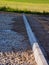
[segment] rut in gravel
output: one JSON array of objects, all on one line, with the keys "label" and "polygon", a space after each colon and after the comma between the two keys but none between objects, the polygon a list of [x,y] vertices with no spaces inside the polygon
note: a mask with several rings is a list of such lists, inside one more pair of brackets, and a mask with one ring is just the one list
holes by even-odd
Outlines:
[{"label": "rut in gravel", "polygon": [[[22,42],[26,41],[24,42],[26,42],[26,47],[24,43],[23,45],[22,43],[23,47],[24,45],[25,47],[24,51],[26,49],[27,50],[31,50],[31,48],[29,40],[26,32],[25,25],[24,24],[22,15],[18,16],[16,17],[18,18],[13,18],[12,20],[16,22],[12,23],[13,27],[11,30],[19,33],[24,36],[24,40]],[[21,45],[20,46],[21,48]]]}]

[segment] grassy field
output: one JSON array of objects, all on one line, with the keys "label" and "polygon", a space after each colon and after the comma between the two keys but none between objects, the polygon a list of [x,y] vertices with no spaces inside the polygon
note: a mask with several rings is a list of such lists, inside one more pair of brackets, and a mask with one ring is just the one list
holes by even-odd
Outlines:
[{"label": "grassy field", "polygon": [[[24,0],[0,0],[0,7],[9,7],[13,9],[23,10],[24,11],[30,11],[41,12],[46,11],[44,12],[49,12],[49,0],[26,0],[28,1]],[[40,2],[41,2],[41,3],[40,4]]]},{"label": "grassy field", "polygon": [[22,2],[33,3],[49,3],[49,0],[3,0],[6,1],[11,1]]}]

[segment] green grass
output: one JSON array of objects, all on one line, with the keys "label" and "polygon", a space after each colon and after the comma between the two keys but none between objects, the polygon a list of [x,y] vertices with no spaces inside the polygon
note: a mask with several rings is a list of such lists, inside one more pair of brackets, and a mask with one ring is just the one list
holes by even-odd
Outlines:
[{"label": "green grass", "polygon": [[[22,11],[20,12],[25,11],[26,11],[29,12],[27,11],[32,12],[44,12],[42,11],[47,12],[49,12],[49,0],[4,0],[0,0],[0,8],[4,7],[13,9],[14,11],[17,10]],[[39,2],[41,1],[41,3]],[[46,2],[45,3],[45,1],[46,1]],[[4,9],[3,8],[3,10],[4,10]],[[7,11],[7,10],[6,9],[6,11]]]},{"label": "green grass", "polygon": [[22,2],[33,3],[49,3],[49,0],[4,0],[7,1],[11,1]]}]

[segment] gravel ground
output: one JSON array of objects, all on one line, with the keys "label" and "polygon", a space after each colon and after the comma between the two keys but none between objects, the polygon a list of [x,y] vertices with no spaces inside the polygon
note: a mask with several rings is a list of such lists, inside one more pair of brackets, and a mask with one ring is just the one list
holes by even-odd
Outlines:
[{"label": "gravel ground", "polygon": [[14,32],[10,30],[1,30],[0,33],[0,51],[2,52],[15,51],[13,49],[19,50],[24,49],[22,50],[26,49],[27,43],[24,41],[25,42],[21,42],[25,39],[24,36],[21,35],[16,32]]},{"label": "gravel ground", "polygon": [[[25,41],[22,40],[24,40],[24,36],[21,35],[16,32],[10,31],[12,30],[2,30],[4,31],[0,31],[0,65],[36,65],[35,59],[32,51],[31,50],[27,50],[27,46],[26,48],[27,44]],[[23,41],[23,42],[22,43],[22,41]]]},{"label": "gravel ground", "polygon": [[[11,13],[7,13],[6,11],[6,13],[2,12],[1,14],[0,12],[0,65],[37,65],[35,61],[35,59],[33,53],[29,44],[29,42],[26,34],[25,31],[23,23],[20,22],[24,21],[20,18],[22,18],[20,14]],[[20,24],[19,25],[19,23],[20,23]],[[22,24],[22,25],[21,26],[21,24]]]},{"label": "gravel ground", "polygon": [[10,52],[6,53],[8,52],[2,53],[1,51],[0,56],[0,65],[36,65],[35,59],[34,58],[34,54],[33,56],[32,51],[23,52],[19,51],[19,52],[14,53],[16,52]]}]

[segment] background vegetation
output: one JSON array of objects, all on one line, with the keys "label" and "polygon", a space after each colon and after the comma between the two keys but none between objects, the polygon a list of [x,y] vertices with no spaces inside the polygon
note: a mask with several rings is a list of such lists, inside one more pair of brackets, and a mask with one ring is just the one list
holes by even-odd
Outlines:
[{"label": "background vegetation", "polygon": [[29,12],[27,11],[32,12],[42,12],[40,13],[45,12],[49,12],[49,0],[0,0],[0,11],[2,8],[2,11],[4,11],[4,7],[7,8],[6,11],[9,10],[10,7],[11,12],[13,10],[14,11],[18,10],[16,11],[22,11],[20,12],[24,11]]}]

